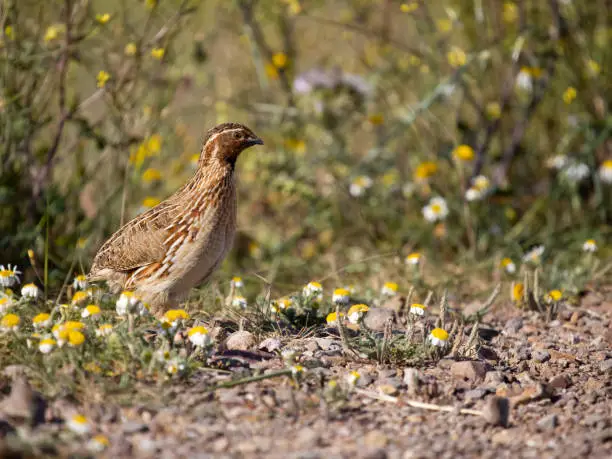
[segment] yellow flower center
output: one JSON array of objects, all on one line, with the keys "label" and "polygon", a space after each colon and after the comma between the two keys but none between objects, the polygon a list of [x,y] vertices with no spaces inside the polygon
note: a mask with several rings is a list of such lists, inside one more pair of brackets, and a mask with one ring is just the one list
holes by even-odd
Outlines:
[{"label": "yellow flower center", "polygon": [[441,328],[436,328],[431,331],[431,336],[442,341],[444,341],[448,340],[448,336],[449,336],[447,331]]}]

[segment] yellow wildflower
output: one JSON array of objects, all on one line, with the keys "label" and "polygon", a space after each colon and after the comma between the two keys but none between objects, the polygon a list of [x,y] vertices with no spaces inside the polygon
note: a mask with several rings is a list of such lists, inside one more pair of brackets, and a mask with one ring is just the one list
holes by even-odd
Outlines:
[{"label": "yellow wildflower", "polygon": [[288,58],[286,54],[282,52],[277,52],[273,54],[272,58],[272,62],[275,67],[279,69],[283,69],[287,66]]},{"label": "yellow wildflower", "polygon": [[111,77],[109,73],[103,70],[100,70],[97,76],[97,87],[99,88],[103,88],[107,85],[106,84]]},{"label": "yellow wildflower", "polygon": [[85,340],[85,335],[79,331],[75,330],[70,330],[68,333],[68,340],[69,345],[73,347],[77,347],[83,344]]},{"label": "yellow wildflower", "polygon": [[125,55],[129,56],[133,56],[135,55],[137,51],[137,47],[135,43],[131,42],[125,46],[124,51]]},{"label": "yellow wildflower", "polygon": [[497,102],[488,102],[486,106],[486,112],[487,116],[491,119],[496,119],[500,118],[501,114],[501,107],[499,103]]},{"label": "yellow wildflower", "polygon": [[402,3],[400,6],[400,10],[404,13],[410,13],[415,11],[419,8],[418,2],[414,1],[412,2],[406,3]]},{"label": "yellow wildflower", "polygon": [[432,161],[426,161],[419,164],[416,168],[414,173],[414,177],[415,181],[425,180],[432,176],[437,172],[438,168],[437,164]]},{"label": "yellow wildflower", "polygon": [[446,33],[452,30],[452,22],[451,20],[447,18],[442,18],[444,19],[438,19],[436,22],[436,26],[438,31],[442,33]]},{"label": "yellow wildflower", "polygon": [[368,121],[373,125],[380,125],[384,123],[384,117],[382,114],[378,113],[376,114],[372,114],[368,116]]},{"label": "yellow wildflower", "polygon": [[546,299],[549,302],[557,302],[561,300],[563,295],[561,291],[556,289],[552,290],[547,294]]},{"label": "yellow wildflower", "polygon": [[154,182],[156,181],[160,181],[162,177],[161,173],[158,169],[152,168],[147,168],[142,174],[142,178],[143,182],[148,183]]},{"label": "yellow wildflower", "polygon": [[503,18],[504,22],[509,23],[513,23],[517,20],[518,16],[518,7],[514,2],[508,1],[503,3]]},{"label": "yellow wildflower", "polygon": [[457,47],[452,47],[450,51],[447,54],[447,59],[449,64],[454,68],[460,67],[466,64],[467,60],[466,54],[461,48]]},{"label": "yellow wildflower", "polygon": [[475,156],[475,152],[471,146],[463,144],[461,144],[454,149],[452,154],[455,159],[460,161],[469,162],[473,160]]},{"label": "yellow wildflower", "polygon": [[563,99],[565,103],[569,105],[573,102],[577,95],[577,90],[573,87],[569,86],[564,92],[563,95]]},{"label": "yellow wildflower", "polygon": [[522,283],[513,283],[512,287],[511,296],[513,301],[516,302],[520,302],[523,300],[524,294],[524,284]]},{"label": "yellow wildflower", "polygon": [[0,328],[4,331],[14,331],[18,330],[20,322],[20,318],[17,314],[9,313],[4,316],[0,322]]},{"label": "yellow wildflower", "polygon": [[108,23],[111,18],[111,16],[109,13],[105,13],[103,14],[96,14],[96,21],[100,24],[104,24]]},{"label": "yellow wildflower", "polygon": [[148,196],[143,200],[142,205],[143,208],[148,209],[152,208],[158,205],[161,201],[159,198]]},{"label": "yellow wildflower", "polygon": [[159,60],[160,60],[164,57],[165,51],[165,49],[163,48],[155,48],[151,50],[151,56],[156,59]]}]

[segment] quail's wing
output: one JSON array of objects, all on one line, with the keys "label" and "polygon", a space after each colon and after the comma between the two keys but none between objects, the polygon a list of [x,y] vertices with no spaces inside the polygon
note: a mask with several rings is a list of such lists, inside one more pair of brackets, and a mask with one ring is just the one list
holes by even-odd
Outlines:
[{"label": "quail's wing", "polygon": [[101,269],[110,268],[117,271],[128,272],[147,265],[158,262],[164,259],[165,253],[164,242],[168,235],[168,227],[172,219],[172,211],[174,206],[168,202],[163,202],[154,208],[140,215],[127,223],[111,236],[100,249],[95,257],[91,270],[92,274]]}]

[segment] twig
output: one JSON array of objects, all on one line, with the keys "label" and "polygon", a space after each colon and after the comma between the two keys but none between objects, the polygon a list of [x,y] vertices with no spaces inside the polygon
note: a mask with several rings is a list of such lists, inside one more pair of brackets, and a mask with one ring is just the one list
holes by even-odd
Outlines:
[{"label": "twig", "polygon": [[420,402],[415,400],[406,400],[384,394],[369,391],[359,388],[354,388],[353,391],[361,395],[374,399],[397,404],[402,404],[414,407],[433,411],[454,412],[461,414],[480,416],[484,416],[482,412],[478,410],[460,408],[460,410],[452,406],[437,405],[429,403]]},{"label": "twig", "polygon": [[260,381],[277,377],[291,375],[293,370],[289,369],[285,369],[273,373],[269,373],[253,376],[243,378],[229,381],[221,383],[206,390],[210,393],[219,389],[229,388],[254,382]]}]

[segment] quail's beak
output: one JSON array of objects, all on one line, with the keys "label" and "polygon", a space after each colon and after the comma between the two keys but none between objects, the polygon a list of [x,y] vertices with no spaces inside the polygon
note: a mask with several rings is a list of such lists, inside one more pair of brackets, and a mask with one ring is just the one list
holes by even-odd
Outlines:
[{"label": "quail's beak", "polygon": [[264,144],[263,140],[257,137],[252,137],[254,138],[249,138],[247,141],[247,147],[253,146],[256,145],[264,145]]}]

